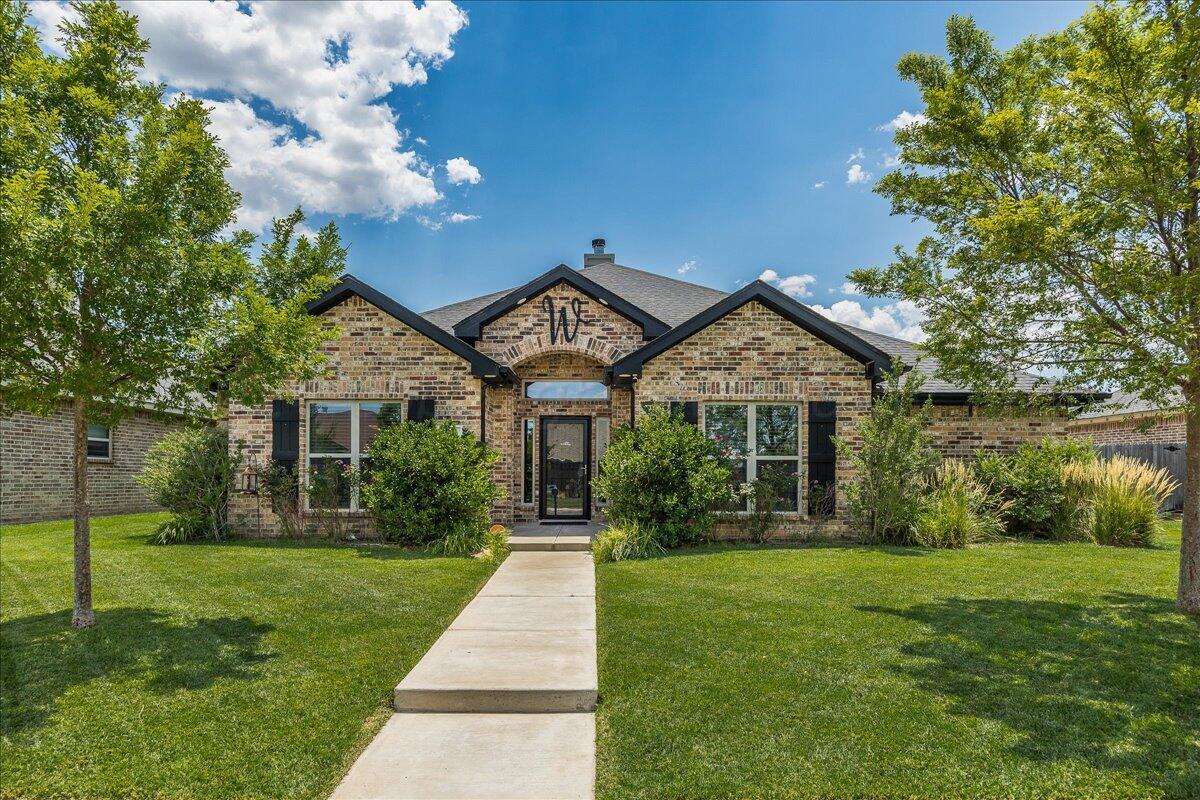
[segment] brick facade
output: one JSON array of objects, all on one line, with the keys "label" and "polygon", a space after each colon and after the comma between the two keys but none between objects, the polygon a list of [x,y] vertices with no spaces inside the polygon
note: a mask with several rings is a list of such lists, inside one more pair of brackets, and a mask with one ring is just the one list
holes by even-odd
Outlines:
[{"label": "brick facade", "polygon": [[[756,302],[750,302],[646,363],[636,389],[637,413],[642,413],[642,404],[694,400],[700,402],[700,425],[704,425],[705,401],[787,402],[801,405],[800,468],[803,477],[807,462],[808,401],[837,401],[836,434],[854,445],[858,440],[857,426],[870,409],[872,386],[861,363]],[[805,538],[818,526],[824,535],[846,534],[840,490],[834,519],[810,520],[804,512],[805,502],[801,500],[801,512],[780,515],[784,529],[779,532],[788,538]],[[839,487],[853,478],[853,467],[847,459],[839,457],[836,468]],[[739,536],[740,526],[732,519],[719,526],[718,535]]]},{"label": "brick facade", "polygon": [[[284,394],[300,400],[300,464],[303,470],[308,454],[308,403],[319,400],[374,400],[404,402],[410,397],[435,398],[437,418],[457,421],[477,436],[480,432],[480,381],[472,375],[467,362],[387,313],[355,295],[322,314],[324,322],[339,329],[341,334],[322,348],[326,358],[326,377],[285,388]],[[259,464],[265,464],[272,454],[272,416],[270,403],[256,409],[233,405],[229,419],[231,441],[245,441],[247,458],[253,457]],[[231,521],[245,533],[259,530],[259,513],[263,533],[275,533],[275,517],[252,497],[238,496],[231,503]],[[365,516],[357,515],[359,530],[365,535],[371,534]]]},{"label": "brick facade", "polygon": [[[706,404],[717,402],[767,402],[797,404],[801,410],[799,466],[801,485],[806,485],[809,401],[837,402],[836,436],[856,446],[859,425],[871,408],[872,386],[864,364],[754,299],[647,361],[632,388],[609,386],[606,400],[537,400],[526,397],[525,383],[536,380],[605,380],[607,366],[646,344],[642,327],[564,281],[518,304],[480,328],[475,348],[512,371],[516,379],[505,385],[484,385],[461,356],[356,295],[323,311],[323,318],[341,334],[326,346],[327,377],[284,389],[300,400],[300,465],[306,464],[308,404],[317,400],[375,400],[404,402],[411,397],[435,397],[437,418],[455,420],[500,452],[493,479],[508,493],[493,509],[494,520],[506,524],[539,518],[541,417],[556,415],[588,416],[592,421],[592,475],[596,469],[598,420],[607,420],[611,433],[649,403],[698,401],[702,427]],[[978,449],[1001,450],[1064,431],[1064,416],[1009,417],[984,415],[967,406],[937,406],[932,431],[944,455],[968,457]],[[848,535],[842,499],[854,472],[849,459],[837,457],[838,504],[833,518],[809,519],[803,497],[800,511],[781,515],[781,534],[789,538]],[[231,438],[245,440],[248,453],[263,464],[270,457],[272,432],[271,407],[233,409],[230,418]],[[533,502],[524,500],[525,420],[534,420]],[[246,529],[257,528],[258,503],[240,495],[233,503],[233,516]],[[737,537],[745,528],[735,515],[724,522],[718,532]],[[269,535],[276,529],[269,510],[262,509],[262,530]],[[361,513],[354,524],[361,534],[371,535],[369,523]],[[603,516],[593,499],[592,517]]]},{"label": "brick facade", "polygon": [[1180,444],[1186,442],[1186,421],[1182,413],[1166,413],[1151,412],[1147,413],[1113,415],[1073,420],[1067,424],[1067,433],[1073,437],[1090,438],[1096,445],[1119,444]]},{"label": "brick facade", "polygon": [[[70,406],[65,404],[51,415],[43,417],[21,412],[0,419],[0,522],[8,524],[66,518],[73,514],[73,419]],[[93,515],[132,513],[159,510],[133,478],[143,468],[145,456],[151,445],[169,431],[182,425],[182,419],[138,412],[111,429],[110,459],[104,460],[91,459],[88,466],[90,507]]]},{"label": "brick facade", "polygon": [[1067,412],[1044,411],[1034,414],[1016,415],[988,411],[972,405],[934,405],[932,409],[930,431],[934,439],[934,446],[943,457],[965,459],[972,458],[977,451],[1005,452],[1016,448],[1025,443],[1034,443],[1047,436],[1057,438],[1065,435],[1068,421]]}]

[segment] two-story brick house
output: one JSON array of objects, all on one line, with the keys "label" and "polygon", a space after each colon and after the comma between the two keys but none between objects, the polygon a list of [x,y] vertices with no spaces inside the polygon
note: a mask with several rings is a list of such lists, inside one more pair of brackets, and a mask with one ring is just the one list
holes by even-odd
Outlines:
[{"label": "two-story brick house", "polygon": [[[561,264],[524,285],[418,314],[349,275],[309,307],[341,332],[327,347],[328,376],[287,389],[293,397],[258,408],[233,407],[229,420],[233,439],[244,439],[255,459],[293,461],[302,473],[334,462],[361,465],[381,419],[451,419],[501,453],[493,477],[508,493],[492,512],[497,522],[596,518],[602,510],[589,485],[616,427],[636,422],[649,403],[676,404],[687,420],[735,445],[738,472],[748,480],[771,470],[795,481],[785,524],[799,536],[811,526],[808,490],[813,483],[836,486],[850,480],[852,466],[832,447],[834,434],[853,443],[882,374],[898,359],[911,366],[917,361],[911,343],[837,324],[763,282],[750,283],[732,294],[620,265],[597,239],[579,271]],[[967,391],[936,378],[937,364],[926,360],[916,366],[929,376],[924,389],[935,405],[934,432],[944,453],[965,456],[980,448],[1005,450],[1023,441],[1062,433],[1067,414],[1008,417],[981,414],[970,402]],[[837,501],[832,522],[823,519],[823,530],[842,530],[842,508]],[[256,504],[239,497],[234,513],[253,514]],[[347,513],[358,512],[357,497],[345,498]],[[264,529],[273,529],[269,513],[264,514]]]}]

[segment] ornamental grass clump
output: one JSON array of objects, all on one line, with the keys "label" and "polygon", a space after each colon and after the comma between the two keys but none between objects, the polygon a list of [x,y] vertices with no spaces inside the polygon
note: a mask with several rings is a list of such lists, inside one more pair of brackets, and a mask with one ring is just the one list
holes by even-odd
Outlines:
[{"label": "ornamental grass clump", "polygon": [[634,523],[621,526],[611,527],[599,533],[593,542],[593,555],[596,563],[612,562],[636,559],[643,559],[664,553],[665,549],[659,544],[650,530]]},{"label": "ornamental grass clump", "polygon": [[938,548],[958,548],[999,538],[1005,530],[1004,515],[1010,503],[996,499],[968,465],[959,460],[948,460],[941,463],[925,481],[925,493],[919,504],[913,528],[913,540],[922,546]]},{"label": "ornamental grass clump", "polygon": [[1109,460],[1068,464],[1063,468],[1064,481],[1080,488],[1090,536],[1096,543],[1114,546],[1149,546],[1160,525],[1160,510],[1164,502],[1177,489],[1177,484],[1167,471],[1118,454]]}]

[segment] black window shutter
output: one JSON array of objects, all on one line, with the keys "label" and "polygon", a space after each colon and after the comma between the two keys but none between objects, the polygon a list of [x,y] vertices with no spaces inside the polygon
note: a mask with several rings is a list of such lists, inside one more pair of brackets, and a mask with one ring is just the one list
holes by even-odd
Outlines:
[{"label": "black window shutter", "polygon": [[[814,401],[809,403],[808,470],[808,514],[832,514],[836,507],[836,449],[833,438],[836,434],[836,401]],[[814,493],[814,487],[819,487],[822,491]]]},{"label": "black window shutter", "polygon": [[434,398],[426,398],[410,397],[408,400],[408,421],[419,422],[435,419],[435,412],[436,402]]},{"label": "black window shutter", "polygon": [[294,471],[299,455],[299,401],[273,400],[272,405],[272,447],[271,460]]},{"label": "black window shutter", "polygon": [[694,426],[698,426],[698,402],[694,401],[669,401],[669,412],[672,417],[681,413],[683,421]]}]

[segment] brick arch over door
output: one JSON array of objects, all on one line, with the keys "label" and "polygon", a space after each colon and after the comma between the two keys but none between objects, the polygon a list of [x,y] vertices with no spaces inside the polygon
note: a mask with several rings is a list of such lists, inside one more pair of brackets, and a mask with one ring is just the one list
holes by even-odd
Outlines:
[{"label": "brick arch over door", "polygon": [[623,354],[611,341],[588,335],[580,334],[572,342],[560,341],[551,345],[546,335],[538,335],[525,338],[508,347],[499,354],[499,361],[515,368],[520,363],[550,353],[573,353],[587,357],[609,366]]}]

